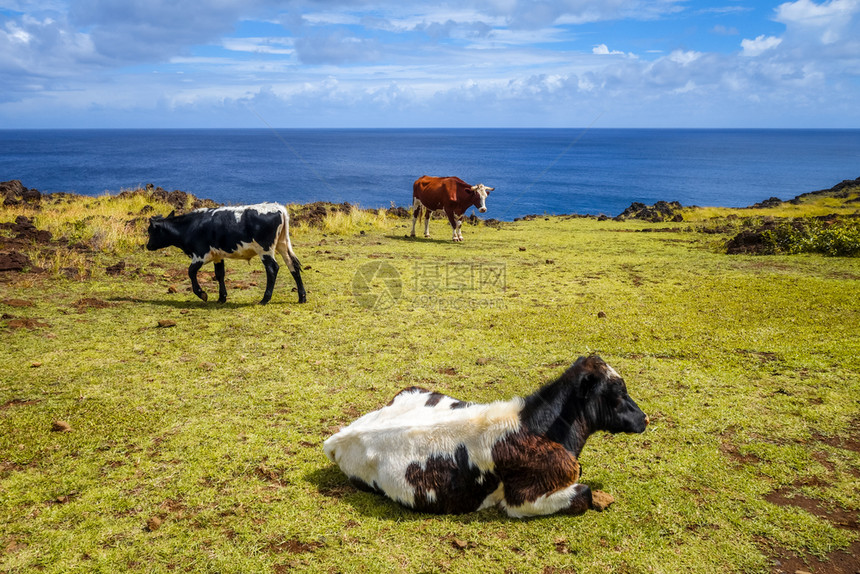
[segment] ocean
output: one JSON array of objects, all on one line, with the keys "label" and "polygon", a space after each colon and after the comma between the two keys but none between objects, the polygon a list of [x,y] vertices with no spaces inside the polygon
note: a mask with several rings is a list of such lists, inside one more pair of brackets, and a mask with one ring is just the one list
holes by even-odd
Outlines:
[{"label": "ocean", "polygon": [[97,196],[152,184],[170,191],[176,189],[228,204],[274,201],[283,203],[348,202],[368,208],[411,205],[411,184],[420,175],[457,176],[468,182],[495,187],[488,200],[487,218],[509,220],[529,214],[618,214],[633,202],[679,201],[684,205],[744,207],[773,196],[786,199],[860,176],[860,130],[564,129],[225,129],[123,130],[0,130],[0,181],[20,179],[24,186],[46,193],[63,191]]}]

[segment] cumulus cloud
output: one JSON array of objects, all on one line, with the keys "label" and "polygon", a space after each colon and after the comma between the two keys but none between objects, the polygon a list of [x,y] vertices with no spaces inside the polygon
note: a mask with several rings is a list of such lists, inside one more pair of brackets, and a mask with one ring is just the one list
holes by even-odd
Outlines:
[{"label": "cumulus cloud", "polygon": [[593,46],[592,53],[596,55],[623,55],[625,52],[614,50],[610,51],[606,44],[599,44],[601,45]]},{"label": "cumulus cloud", "polygon": [[[28,102],[16,107],[0,105],[0,121],[53,99],[58,105],[120,116],[123,109],[175,114],[182,119],[209,114],[234,123],[243,104],[258,106],[281,125],[349,125],[358,117],[388,125],[488,124],[555,125],[591,123],[598,109],[631,125],[677,125],[685,116],[716,122],[748,110],[747,117],[762,118],[762,111],[797,115],[799,108],[847,109],[854,118],[860,73],[860,41],[851,32],[860,26],[860,0],[795,0],[778,5],[771,18],[786,28],[743,39],[736,53],[714,53],[691,42],[676,50],[664,44],[636,44],[640,57],[617,49],[626,38],[593,45],[589,23],[616,20],[646,24],[686,9],[688,18],[698,13],[678,0],[605,0],[465,0],[455,5],[411,5],[392,0],[108,0],[45,1],[11,0],[17,8],[0,14],[0,78],[5,88],[1,98]],[[737,35],[737,29],[708,20],[701,28],[722,35]]]},{"label": "cumulus cloud", "polygon": [[753,40],[746,39],[742,40],[741,44],[743,51],[743,55],[749,57],[754,57],[758,56],[764,52],[780,45],[783,39],[777,37],[760,35]]}]

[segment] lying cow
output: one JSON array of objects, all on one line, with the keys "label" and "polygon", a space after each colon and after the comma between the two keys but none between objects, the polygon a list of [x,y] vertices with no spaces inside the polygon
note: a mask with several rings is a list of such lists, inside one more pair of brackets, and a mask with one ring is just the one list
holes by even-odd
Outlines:
[{"label": "lying cow", "polygon": [[432,177],[424,175],[413,183],[413,223],[411,236],[415,238],[415,227],[423,208],[425,215],[425,237],[430,237],[429,230],[429,222],[432,211],[439,210],[444,210],[453,229],[453,241],[463,241],[461,229],[464,213],[470,207],[474,206],[482,213],[487,212],[486,201],[488,194],[495,188],[485,186],[481,182],[473,187],[457,177]]},{"label": "lying cow", "polygon": [[598,356],[580,357],[563,375],[528,397],[483,404],[468,403],[415,387],[402,390],[388,406],[365,415],[324,441],[324,453],[343,470],[353,485],[362,490],[382,494],[413,510],[434,513],[464,513],[499,505],[512,517],[526,517],[560,512],[579,514],[590,508],[603,509],[613,498],[578,482],[581,470],[577,459],[588,437],[596,431],[643,433],[649,420],[628,394],[623,379]]},{"label": "lying cow", "polygon": [[266,290],[260,304],[268,303],[272,295],[279,266],[275,259],[275,251],[279,253],[288,267],[296,283],[300,303],[306,302],[306,293],[300,273],[301,265],[292,249],[289,234],[289,216],[285,206],[273,203],[265,203],[256,205],[199,209],[177,217],[172,213],[166,217],[158,216],[151,218],[148,230],[149,238],[146,247],[149,251],[175,245],[192,259],[188,271],[194,294],[205,301],[209,298],[198,283],[197,274],[202,265],[214,261],[215,275],[219,284],[219,302],[224,303],[227,297],[224,259],[249,259],[257,255],[261,257],[267,276]]}]

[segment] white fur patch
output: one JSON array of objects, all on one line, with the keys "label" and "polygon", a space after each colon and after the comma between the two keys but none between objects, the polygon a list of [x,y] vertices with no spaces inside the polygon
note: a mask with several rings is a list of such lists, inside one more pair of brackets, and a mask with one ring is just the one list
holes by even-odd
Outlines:
[{"label": "white fur patch", "polygon": [[535,516],[549,515],[569,507],[571,502],[571,498],[576,494],[577,483],[563,489],[541,496],[532,502],[527,502],[517,507],[507,506],[503,499],[501,503],[508,515],[515,518],[521,518]]},{"label": "white fur patch", "polygon": [[[465,446],[471,464],[484,472],[493,471],[492,447],[496,442],[520,428],[519,416],[524,404],[521,398],[505,401],[451,408],[457,399],[445,396],[433,407],[425,406],[432,394],[418,390],[399,394],[391,405],[364,415],[325,441],[324,450],[328,458],[337,464],[347,476],[357,478],[384,491],[389,497],[408,506],[414,506],[414,488],[406,480],[406,471],[410,464],[417,463],[423,467],[431,456],[453,457],[458,447]],[[500,490],[485,499],[484,504],[497,503]]]},{"label": "white fur patch", "polygon": [[[285,207],[279,204],[270,202],[257,204],[240,206],[230,206],[220,207],[213,210],[212,213],[223,212],[233,212],[237,222],[241,221],[241,216],[245,211],[252,210],[262,214],[275,213],[282,213],[287,214],[287,211]],[[204,208],[195,211],[208,211]]]},{"label": "white fur patch", "polygon": [[239,244],[231,251],[225,251],[214,247],[201,258],[196,255],[192,257],[192,263],[201,262],[204,264],[211,262],[219,262],[224,259],[243,259],[248,260],[256,256],[268,254],[274,258],[274,250],[267,251],[256,241],[250,242],[243,242]]}]

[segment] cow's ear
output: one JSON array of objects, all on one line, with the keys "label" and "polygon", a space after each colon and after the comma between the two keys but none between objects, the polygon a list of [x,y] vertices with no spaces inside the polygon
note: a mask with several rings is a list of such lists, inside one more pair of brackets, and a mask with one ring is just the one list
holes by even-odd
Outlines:
[{"label": "cow's ear", "polygon": [[472,186],[472,187],[467,188],[467,193],[472,194],[474,194],[476,189],[476,186]]},{"label": "cow's ear", "polygon": [[578,368],[578,380],[581,391],[583,395],[588,394],[588,392],[605,378],[605,363],[598,356],[592,355],[587,357],[580,357],[577,361],[574,366]]}]

